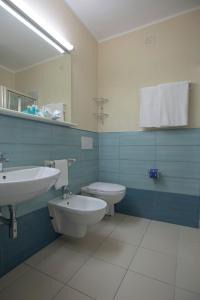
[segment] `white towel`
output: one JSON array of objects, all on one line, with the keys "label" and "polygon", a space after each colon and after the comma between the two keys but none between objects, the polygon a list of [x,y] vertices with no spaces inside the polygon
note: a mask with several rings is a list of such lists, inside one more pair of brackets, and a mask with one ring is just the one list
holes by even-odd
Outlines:
[{"label": "white towel", "polygon": [[188,125],[188,113],[189,91],[189,82],[185,81],[183,82],[178,82],[158,85],[160,104],[160,126],[184,126]]},{"label": "white towel", "polygon": [[158,89],[155,85],[155,87],[150,87],[142,88],[140,91],[140,127],[160,127],[160,103],[158,95]]},{"label": "white towel", "polygon": [[61,172],[59,177],[55,185],[55,189],[57,190],[64,186],[68,186],[68,160],[64,159],[62,160],[55,160],[55,168],[60,170]]}]

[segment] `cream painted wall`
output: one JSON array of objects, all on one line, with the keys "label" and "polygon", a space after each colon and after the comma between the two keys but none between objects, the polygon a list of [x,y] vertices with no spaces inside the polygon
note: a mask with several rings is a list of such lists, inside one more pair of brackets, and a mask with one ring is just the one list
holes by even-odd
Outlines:
[{"label": "cream painted wall", "polygon": [[95,109],[95,105],[91,99],[96,96],[97,92],[97,51],[98,45],[96,41],[88,31],[63,0],[26,0],[26,4],[30,6],[33,10],[37,12],[40,17],[44,19],[62,36],[71,42],[75,48],[71,55],[72,59],[72,120],[74,123],[78,123],[78,127],[82,129],[96,131],[97,129],[97,122],[93,115]]},{"label": "cream painted wall", "polygon": [[9,71],[5,69],[0,66],[0,85],[3,85],[11,89],[14,89],[15,87],[15,75],[14,73]]},{"label": "cream painted wall", "polygon": [[190,105],[190,127],[200,127],[200,10],[199,10],[148,27],[99,44],[98,65],[98,95],[111,99],[109,103],[105,105],[105,110],[110,113],[103,126],[99,131],[125,131],[138,130],[139,106],[139,91],[141,87],[153,85],[160,83],[184,80],[188,80],[192,82]]},{"label": "cream painted wall", "polygon": [[33,96],[35,95],[38,99],[38,104],[40,105],[52,103],[62,103],[66,104],[66,115],[65,121],[70,122],[71,120],[71,58],[70,54],[64,54],[66,55],[59,56],[51,60],[35,65],[15,74],[15,89],[22,92]]}]

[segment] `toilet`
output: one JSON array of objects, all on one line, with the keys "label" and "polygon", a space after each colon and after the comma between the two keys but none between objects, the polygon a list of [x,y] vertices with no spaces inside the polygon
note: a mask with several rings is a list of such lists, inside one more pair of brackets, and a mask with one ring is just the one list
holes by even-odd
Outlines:
[{"label": "toilet", "polygon": [[107,202],[107,209],[106,214],[113,216],[114,216],[114,204],[118,203],[119,202],[124,198],[126,191],[126,187],[122,185],[110,183],[99,182],[95,182],[87,186],[82,187],[81,189],[81,193],[82,195],[94,197],[99,198]]},{"label": "toilet", "polygon": [[76,195],[72,195],[66,199],[57,198],[48,202],[48,207],[51,220],[54,229],[57,233],[69,236],[80,238],[85,236],[87,232],[88,225],[96,224],[105,216],[107,204],[103,200],[86,196]]}]

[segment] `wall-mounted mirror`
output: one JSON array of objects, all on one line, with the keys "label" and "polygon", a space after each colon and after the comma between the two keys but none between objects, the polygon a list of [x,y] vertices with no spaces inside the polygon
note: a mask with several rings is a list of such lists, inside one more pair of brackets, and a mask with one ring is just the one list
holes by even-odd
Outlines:
[{"label": "wall-mounted mirror", "polygon": [[14,111],[33,116],[56,120],[60,121],[71,122],[71,58],[69,53],[61,54],[53,47],[15,18],[0,6],[0,108]]}]

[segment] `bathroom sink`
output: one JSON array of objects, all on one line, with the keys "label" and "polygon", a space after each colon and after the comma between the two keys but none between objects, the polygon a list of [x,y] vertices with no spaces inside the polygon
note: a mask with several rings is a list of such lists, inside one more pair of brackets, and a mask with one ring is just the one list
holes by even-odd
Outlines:
[{"label": "bathroom sink", "polygon": [[35,167],[19,170],[9,171],[0,173],[0,206],[11,205],[19,204],[48,191],[56,182],[60,173],[60,171],[54,168],[42,167]]}]

